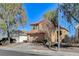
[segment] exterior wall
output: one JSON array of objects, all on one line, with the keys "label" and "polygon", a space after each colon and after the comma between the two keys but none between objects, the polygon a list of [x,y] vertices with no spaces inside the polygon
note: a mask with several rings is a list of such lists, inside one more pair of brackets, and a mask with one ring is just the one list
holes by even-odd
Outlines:
[{"label": "exterior wall", "polygon": [[42,42],[44,38],[44,34],[31,34],[33,35],[28,35],[28,42]]},{"label": "exterior wall", "polygon": [[[47,22],[40,23],[38,26],[38,30],[45,32],[45,37],[51,41],[52,43],[56,43],[57,41],[57,35],[58,37],[57,33],[58,29],[54,29],[53,25],[54,27],[54,25],[49,22],[45,21]],[[34,35],[29,35],[29,41],[32,42],[32,41],[39,40],[44,39],[44,35],[38,34],[32,34]],[[67,30],[64,29],[60,29],[62,33],[61,38],[60,36],[62,42],[62,38],[63,39],[66,37],[64,36],[68,34]],[[52,30],[52,34],[51,32]],[[52,25],[52,26],[51,27],[51,25]],[[52,29],[52,27],[53,27],[53,28]],[[39,36],[39,39],[38,38]],[[48,37],[50,38],[47,38]]]},{"label": "exterior wall", "polygon": [[66,37],[64,36],[68,34],[68,32],[66,30],[62,29],[61,30],[62,32],[61,39],[64,39]]},{"label": "exterior wall", "polygon": [[42,31],[46,31],[47,29],[46,23],[40,25]]},{"label": "exterior wall", "polygon": [[21,36],[15,36],[11,38],[16,39],[16,43],[20,42],[24,42],[22,41],[27,40],[27,36],[23,36],[19,35]]},{"label": "exterior wall", "polygon": [[4,34],[0,32],[0,40],[2,40],[2,38],[6,38],[7,37],[7,33]]},{"label": "exterior wall", "polygon": [[27,40],[27,36],[19,36],[19,42],[24,42],[22,41]]},{"label": "exterior wall", "polygon": [[[51,36],[52,26],[50,26],[54,24],[52,24],[47,21],[46,21],[42,23],[39,23],[38,27],[40,28],[37,30],[45,32],[45,35],[46,39],[49,39],[49,41],[51,37],[50,34]],[[32,39],[33,39],[33,37],[29,38]],[[53,40],[52,42],[54,42]],[[39,33],[39,35],[40,35],[40,34]],[[53,33],[53,35],[54,35],[54,34]],[[54,37],[55,39],[55,36]]]},{"label": "exterior wall", "polygon": [[79,24],[75,26],[76,30],[76,38],[78,41],[79,37]]},{"label": "exterior wall", "polygon": [[[53,31],[51,34],[51,41],[52,43],[56,43],[57,41],[57,34],[58,36],[57,32],[57,28],[54,33]],[[68,32],[64,29],[60,29],[60,30],[62,34],[60,36],[61,41],[66,37],[64,36],[68,34]]]},{"label": "exterior wall", "polygon": [[39,25],[39,30],[43,30],[42,26],[44,25],[40,24]]},{"label": "exterior wall", "polygon": [[57,42],[57,30],[54,31],[56,32],[52,32],[51,35],[51,42],[53,43]]},{"label": "exterior wall", "polygon": [[76,27],[76,39],[79,39],[79,23]]}]

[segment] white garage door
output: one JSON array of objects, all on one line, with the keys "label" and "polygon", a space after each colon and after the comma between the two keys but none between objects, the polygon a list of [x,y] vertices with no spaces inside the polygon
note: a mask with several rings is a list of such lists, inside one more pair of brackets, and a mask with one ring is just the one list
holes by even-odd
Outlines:
[{"label": "white garage door", "polygon": [[27,36],[19,36],[19,42],[23,42],[23,40],[27,40]]}]

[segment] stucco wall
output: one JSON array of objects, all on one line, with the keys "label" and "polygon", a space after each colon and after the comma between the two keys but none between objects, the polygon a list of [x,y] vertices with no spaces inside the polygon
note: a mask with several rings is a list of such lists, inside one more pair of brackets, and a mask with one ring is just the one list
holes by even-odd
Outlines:
[{"label": "stucco wall", "polygon": [[19,42],[24,42],[22,41],[27,40],[27,36],[19,36]]},{"label": "stucco wall", "polygon": [[44,34],[31,34],[33,35],[28,35],[28,42],[42,42],[44,38]]},{"label": "stucco wall", "polygon": [[[53,31],[51,34],[51,42],[53,43],[57,42],[57,37],[58,39],[57,34],[58,36],[57,32],[57,28],[54,33]],[[62,35],[60,35],[61,42],[65,37],[65,35],[69,34],[68,33],[68,31],[64,29],[59,30],[61,31]]]}]

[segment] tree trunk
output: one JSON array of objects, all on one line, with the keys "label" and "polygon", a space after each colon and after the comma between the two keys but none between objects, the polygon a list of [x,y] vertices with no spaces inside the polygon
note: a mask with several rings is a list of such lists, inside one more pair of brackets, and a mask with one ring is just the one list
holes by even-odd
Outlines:
[{"label": "tree trunk", "polygon": [[10,43],[10,34],[8,29],[7,32],[8,43]]},{"label": "tree trunk", "polygon": [[7,20],[6,24],[7,28],[7,32],[8,44],[10,44],[10,37],[9,26],[9,22]]}]

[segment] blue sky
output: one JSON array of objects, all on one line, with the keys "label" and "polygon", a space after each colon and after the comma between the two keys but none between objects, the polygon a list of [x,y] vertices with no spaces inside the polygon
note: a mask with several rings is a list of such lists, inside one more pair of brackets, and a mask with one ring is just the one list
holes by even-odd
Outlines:
[{"label": "blue sky", "polygon": [[[51,3],[25,3],[27,4],[23,4],[23,8],[24,8],[28,21],[27,19],[27,23],[24,28],[20,26],[19,25],[18,29],[22,30],[22,29],[27,31],[31,30],[30,24],[34,22],[40,21],[42,17],[45,13],[46,12],[50,10],[53,10],[57,8],[58,6],[58,4],[53,3],[55,4]],[[68,21],[64,20],[64,19],[66,19],[61,17],[62,15],[64,14],[60,13],[61,16],[60,16],[60,22],[59,20],[60,26],[64,27],[69,30],[69,32],[70,36],[75,35],[75,30],[73,26],[72,25],[69,27],[70,24],[66,22]]]}]

